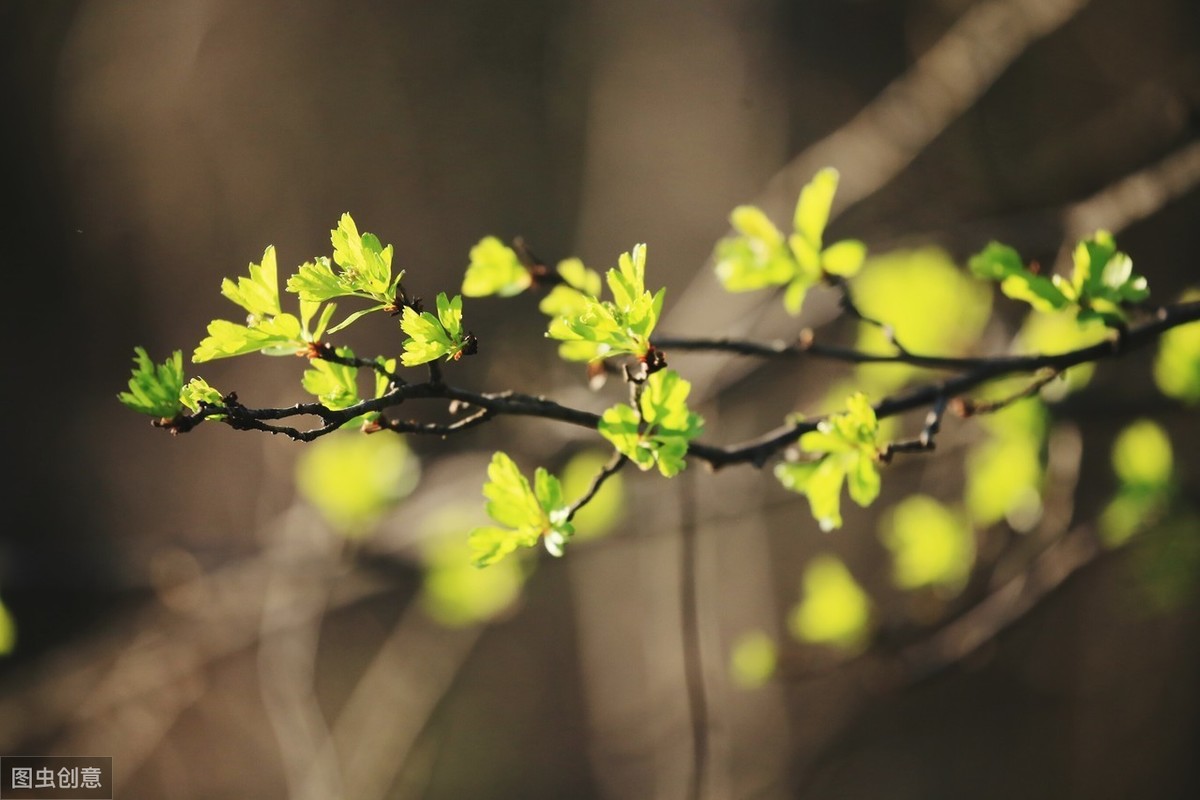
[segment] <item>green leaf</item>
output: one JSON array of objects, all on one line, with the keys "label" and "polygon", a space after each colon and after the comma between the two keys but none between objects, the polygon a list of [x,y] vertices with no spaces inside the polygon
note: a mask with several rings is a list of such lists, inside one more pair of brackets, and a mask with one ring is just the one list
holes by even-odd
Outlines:
[{"label": "green leaf", "polygon": [[599,273],[586,267],[579,258],[570,258],[559,262],[557,266],[557,272],[570,287],[590,297],[598,297],[601,291],[602,279]]},{"label": "green leaf", "polygon": [[484,238],[470,250],[470,260],[462,286],[462,294],[468,297],[480,297],[494,295],[509,297],[523,292],[531,283],[531,275],[521,262],[515,250],[503,244],[498,238],[489,236]]},{"label": "green leaf", "polygon": [[893,507],[881,523],[880,537],[893,556],[893,582],[901,589],[912,590],[930,586],[956,593],[965,585],[975,560],[975,539],[970,524],[959,514],[928,495],[913,495]]},{"label": "green leaf", "polygon": [[569,294],[569,290],[558,294],[549,305],[543,304],[543,310],[566,312],[551,318],[546,337],[568,343],[589,343],[584,347],[576,346],[569,351],[560,347],[560,354],[569,360],[578,360],[581,355],[590,355],[592,360],[626,354],[642,357],[650,351],[650,337],[661,313],[666,290],[660,290],[654,295],[644,289],[646,246],[639,244],[629,253],[622,254],[617,268],[607,271],[607,281],[614,301],[602,301],[579,292],[578,296]]},{"label": "green leaf", "polygon": [[174,418],[182,409],[181,393],[183,388],[182,353],[176,350],[163,364],[155,365],[143,347],[136,347],[134,351],[134,367],[128,383],[128,391],[118,394],[119,402],[137,412],[161,418]]},{"label": "green leaf", "polygon": [[348,315],[346,319],[326,331],[330,334],[343,330],[364,316],[368,314],[388,308],[386,305],[380,304],[369,308],[360,310]]},{"label": "green leaf", "polygon": [[227,278],[223,279],[221,289],[223,295],[243,308],[254,318],[275,316],[281,312],[278,289],[276,256],[274,247],[267,247],[264,253],[260,264],[249,264],[249,277],[239,277],[236,283]]},{"label": "green leaf", "polygon": [[1018,253],[1011,247],[992,241],[982,251],[971,258],[968,263],[970,270],[979,277],[999,282],[1002,292],[1011,298],[1027,302],[1039,311],[1050,311],[1064,308],[1071,302],[1053,281],[1026,268]]},{"label": "green leaf", "polygon": [[496,452],[488,468],[489,481],[485,484],[483,492],[488,501],[486,508],[489,517],[500,525],[475,528],[468,536],[476,566],[483,567],[493,563],[519,548],[534,546],[541,538],[550,554],[562,556],[562,546],[575,531],[567,518],[569,507],[563,500],[561,485],[557,478],[540,467],[535,473],[535,489],[531,489],[530,484],[510,457],[502,452]]},{"label": "green leaf", "polygon": [[326,257],[321,257],[313,261],[302,264],[294,274],[287,280],[286,289],[290,292],[298,294],[302,301],[315,302],[324,302],[343,296],[354,295],[357,290],[340,276],[334,274],[330,260]]},{"label": "green leaf", "polygon": [[673,477],[686,467],[686,455],[690,441],[702,432],[703,418],[687,409],[686,398],[692,387],[673,370],[662,370],[652,374],[647,380],[639,402],[640,413],[628,404],[618,404],[605,411],[598,426],[599,432],[620,452],[628,457],[643,471],[656,466],[665,477]]},{"label": "green leaf", "polygon": [[281,314],[275,317],[257,320],[250,326],[242,325],[224,320],[214,320],[207,327],[208,336],[200,342],[193,355],[193,362],[197,363],[254,352],[262,352],[268,355],[289,355],[306,351],[307,347],[299,320],[291,314]]},{"label": "green leaf", "polygon": [[866,594],[841,561],[833,556],[821,555],[814,558],[805,570],[802,579],[802,599],[792,610],[788,619],[789,629],[794,636],[803,641],[834,646],[846,650],[858,650],[865,640],[870,620],[870,603]]},{"label": "green leaf", "polygon": [[783,462],[775,467],[775,476],[785,488],[807,496],[812,514],[823,531],[828,531],[841,527],[840,496],[843,483],[848,483],[851,499],[864,508],[879,496],[881,482],[878,468],[880,428],[876,413],[864,394],[856,393],[848,398],[845,412],[833,415],[818,423],[817,429],[803,434],[798,441],[801,451],[819,456],[815,460]]},{"label": "green leaf", "polygon": [[794,229],[816,250],[821,251],[824,230],[829,218],[833,200],[839,181],[839,172],[832,168],[826,168],[819,171],[810,182],[802,189],[794,215]]},{"label": "green leaf", "polygon": [[191,379],[188,384],[184,386],[180,394],[180,401],[193,412],[200,412],[203,403],[211,405],[219,405],[223,403],[223,394],[211,386],[203,378],[197,377]]},{"label": "green leaf", "polygon": [[370,233],[360,234],[354,221],[348,212],[341,217],[337,228],[331,231],[331,242],[334,250],[333,260],[342,270],[341,279],[355,291],[364,293],[385,304],[394,302],[395,281],[392,276],[393,246],[383,247],[377,237]]},{"label": "green leaf", "polygon": [[426,363],[443,357],[449,360],[457,360],[461,355],[466,343],[462,323],[462,297],[457,295],[450,301],[444,293],[439,293],[436,302],[438,316],[425,312],[418,313],[411,307],[405,306],[400,327],[410,338],[403,343],[404,351],[401,357],[401,364],[410,367]]},{"label": "green leaf", "polygon": [[787,284],[797,274],[797,267],[782,235],[761,210],[753,206],[739,206],[731,213],[730,222],[740,235],[723,239],[718,243],[716,251],[716,273],[726,291],[737,292],[751,291]]},{"label": "green leaf", "polygon": [[[304,389],[317,397],[321,404],[330,409],[339,410],[356,404],[359,400],[356,378],[358,369],[355,367],[321,359],[310,359],[309,368],[303,373],[302,384]],[[355,353],[348,347],[341,347],[336,350],[337,355],[346,358],[353,358]]]}]

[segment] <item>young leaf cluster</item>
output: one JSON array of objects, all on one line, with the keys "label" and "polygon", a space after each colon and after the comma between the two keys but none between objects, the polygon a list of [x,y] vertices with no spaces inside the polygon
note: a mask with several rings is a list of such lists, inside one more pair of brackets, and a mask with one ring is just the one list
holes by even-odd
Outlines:
[{"label": "young leaf cluster", "polygon": [[733,292],[750,291],[785,286],[784,303],[790,314],[798,314],[809,289],[829,276],[851,277],[860,270],[866,255],[866,246],[858,240],[842,240],[825,248],[823,240],[840,174],[835,169],[827,168],[818,172],[802,190],[793,217],[792,233],[785,236],[760,208],[748,205],[737,206],[731,214],[730,221],[737,234],[719,241],[716,250],[716,274],[726,290]]},{"label": "young leaf cluster", "polygon": [[859,505],[865,507],[874,501],[880,492],[881,480],[877,465],[880,452],[879,423],[875,412],[863,393],[857,393],[848,398],[846,411],[821,421],[816,430],[804,434],[799,441],[800,450],[818,457],[812,460],[787,461],[776,466],[775,475],[784,487],[807,496],[813,516],[825,532],[841,527],[840,498],[843,482],[848,485],[850,497]]},{"label": "young leaf cluster", "polygon": [[620,255],[617,268],[607,271],[606,281],[613,298],[610,302],[599,300],[596,295],[584,292],[594,284],[583,264],[571,265],[564,278],[576,294],[560,293],[557,297],[547,296],[542,311],[553,314],[547,333],[548,337],[574,346],[561,352],[564,356],[576,360],[593,360],[626,354],[644,358],[653,350],[650,338],[662,311],[665,288],[652,295],[645,287],[646,246],[638,243],[631,252]]},{"label": "young leaf cluster", "polygon": [[561,556],[566,542],[575,532],[569,520],[570,506],[565,502],[559,479],[540,466],[536,469],[532,488],[513,460],[503,452],[495,452],[488,468],[488,480],[482,491],[488,501],[486,509],[489,516],[498,525],[478,527],[470,532],[469,541],[475,565],[481,567],[493,564],[519,548],[536,546],[540,538],[551,555]]},{"label": "young leaf cluster", "polygon": [[182,409],[181,393],[183,386],[182,353],[178,350],[162,364],[155,365],[143,347],[136,347],[132,375],[128,383],[128,391],[118,394],[119,401],[132,410],[160,418],[174,418]]},{"label": "young leaf cluster", "polygon": [[689,442],[703,431],[702,417],[688,409],[686,402],[691,386],[674,371],[669,369],[653,373],[647,379],[636,408],[627,404],[618,404],[605,411],[599,424],[599,432],[621,453],[629,458],[643,471],[656,466],[664,477],[672,477],[684,469]]},{"label": "young leaf cluster", "polygon": [[1116,248],[1115,240],[1109,232],[1101,230],[1078,243],[1073,253],[1073,271],[1069,279],[1057,274],[1047,277],[1025,265],[1017,252],[1011,247],[993,242],[970,260],[969,267],[976,276],[999,282],[1002,292],[1009,297],[1029,303],[1036,310],[1046,312],[1073,308],[1079,321],[1099,320],[1110,326],[1123,325],[1126,318],[1125,310],[1131,305],[1144,301],[1149,295],[1146,278],[1133,273],[1131,257]]},{"label": "young leaf cluster", "polygon": [[404,308],[400,329],[410,337],[403,344],[404,352],[401,358],[402,365],[409,367],[427,363],[441,358],[458,361],[463,355],[469,355],[475,352],[476,345],[474,337],[462,327],[462,297],[458,294],[451,300],[443,293],[438,293],[436,300],[437,316],[427,312],[419,312],[410,306]]}]

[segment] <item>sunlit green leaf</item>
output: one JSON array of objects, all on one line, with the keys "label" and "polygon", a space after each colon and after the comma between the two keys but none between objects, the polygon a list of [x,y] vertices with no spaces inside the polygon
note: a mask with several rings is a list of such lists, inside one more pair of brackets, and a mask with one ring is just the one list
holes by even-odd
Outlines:
[{"label": "sunlit green leaf", "polygon": [[[650,351],[650,337],[661,313],[665,290],[652,294],[644,289],[646,253],[645,245],[639,244],[630,252],[621,255],[618,267],[607,272],[606,279],[614,300],[606,301],[561,287],[554,299],[541,305],[544,311],[561,312],[549,322],[547,337],[576,346],[572,348],[560,348],[560,355],[569,360],[579,360],[580,356],[591,355],[591,360],[626,354],[642,357]],[[581,277],[586,280],[586,272]]]},{"label": "sunlit green leaf", "polygon": [[400,327],[410,338],[405,341],[401,361],[404,366],[417,366],[443,357],[453,361],[461,356],[466,345],[466,341],[462,325],[462,297],[456,295],[452,301],[443,293],[439,293],[436,300],[437,316],[427,312],[419,313],[409,305],[404,308]]},{"label": "sunlit green leaf", "polygon": [[489,517],[500,525],[478,527],[471,531],[468,538],[476,566],[483,567],[493,564],[519,548],[535,546],[540,539],[553,555],[562,555],[562,546],[575,532],[567,518],[568,504],[564,501],[560,481],[542,468],[537,468],[534,489],[509,456],[502,452],[496,452],[488,468],[489,481],[485,484],[483,492],[488,501],[486,508]]},{"label": "sunlit green leaf", "polygon": [[161,418],[172,418],[182,410],[181,392],[183,388],[182,353],[178,351],[161,364],[155,365],[144,348],[135,347],[134,366],[128,385],[128,391],[118,394],[119,401],[127,407],[137,412]]},{"label": "sunlit green leaf", "polygon": [[703,418],[687,409],[686,399],[690,389],[690,383],[684,380],[673,370],[662,370],[653,374],[647,379],[637,410],[626,404],[618,404],[605,411],[599,424],[599,432],[642,470],[647,470],[656,465],[665,477],[672,477],[685,468],[688,443],[702,432]]},{"label": "sunlit green leaf", "polygon": [[802,641],[830,645],[849,650],[857,650],[866,638],[870,621],[870,603],[866,594],[841,561],[831,556],[817,556],[807,565],[802,578],[802,600],[792,610],[788,618],[789,628],[793,635]]},{"label": "sunlit green leaf", "polygon": [[396,279],[392,276],[393,246],[383,247],[376,235],[369,233],[360,234],[356,225],[350,214],[344,213],[340,219],[337,227],[331,231],[331,241],[334,252],[332,261],[341,268],[341,277],[344,283],[355,291],[365,294],[385,304],[394,301]]},{"label": "sunlit green leaf", "polygon": [[253,317],[269,317],[281,313],[278,288],[276,255],[274,247],[267,247],[260,264],[249,264],[249,277],[239,277],[236,283],[227,278],[223,280],[221,287],[222,294],[243,308]]},{"label": "sunlit green leaf", "polygon": [[807,496],[813,517],[825,532],[841,527],[840,496],[843,483],[848,483],[850,497],[860,506],[867,506],[876,499],[880,491],[880,476],[876,465],[879,457],[880,435],[879,421],[873,408],[864,394],[856,393],[846,399],[846,411],[832,415],[818,423],[817,429],[800,436],[799,447],[803,452],[818,456],[815,460],[783,462],[775,467],[775,476],[785,488]]},{"label": "sunlit green leaf", "polygon": [[[346,408],[355,404],[359,401],[356,379],[358,368],[322,359],[311,359],[302,379],[303,389],[316,396],[324,407],[336,410]],[[341,347],[336,350],[337,355],[346,358],[354,358],[354,352],[349,347]]]},{"label": "sunlit green leaf", "polygon": [[796,208],[794,218],[794,229],[819,252],[822,245],[824,230],[829,218],[833,200],[839,181],[839,173],[834,168],[826,168],[817,172],[813,179],[802,190]]},{"label": "sunlit green leaf", "polygon": [[209,385],[205,379],[197,377],[191,379],[188,384],[184,386],[180,394],[180,401],[194,413],[200,411],[203,402],[210,405],[220,405],[223,401],[223,394]]}]

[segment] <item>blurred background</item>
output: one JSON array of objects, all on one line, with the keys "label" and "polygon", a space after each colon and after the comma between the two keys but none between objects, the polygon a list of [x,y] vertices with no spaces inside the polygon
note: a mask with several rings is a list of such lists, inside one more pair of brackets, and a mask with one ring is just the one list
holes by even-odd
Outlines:
[{"label": "blurred background", "polygon": [[[1200,228],[1200,6],[1191,0],[756,0],[383,3],[202,0],[3,0],[2,98],[9,349],[4,374],[6,486],[1,556],[0,754],[111,755],[120,798],[1176,798],[1200,796],[1200,622],[1196,410],[1158,389],[1154,348],[1105,364],[985,422],[948,417],[936,453],[900,458],[884,470],[884,494],[870,510],[845,504],[846,527],[827,535],[765,469],[691,470],[672,482],[628,469],[610,483],[563,559],[519,558],[482,573],[468,567],[463,534],[484,519],[480,489],[491,452],[503,447],[529,475],[536,465],[566,471],[577,495],[607,455],[598,437],[551,423],[504,419],[447,440],[335,437],[311,447],[213,425],[173,438],[117,404],[137,344],[158,360],[196,346],[209,319],[237,317],[217,289],[274,244],[283,271],[330,250],[329,231],[344,211],[394,249],[416,295],[458,290],[470,247],[485,235],[522,236],[549,264],[571,255],[602,271],[637,242],[648,242],[649,284],[668,288],[663,334],[789,336],[810,325],[822,340],[878,346],[818,291],[795,321],[772,295],[721,293],[710,259],[735,204],[754,202],[785,225],[800,187],[823,165],[843,174],[830,238],[860,237],[877,256],[856,283],[859,299],[916,349],[982,354],[1072,346],[1071,332],[1028,324],[1019,305],[964,277],[966,258],[997,238],[1050,269],[1091,229],[1110,228],[1162,303],[1196,283]],[[861,371],[815,361],[762,363],[680,354],[711,443],[736,443],[777,425],[787,414],[835,409],[855,384],[882,395],[929,376]],[[614,383],[593,392],[581,367],[557,361],[532,297],[467,302],[481,354],[447,370],[456,385],[538,393],[596,412],[624,398]],[[303,400],[297,363],[249,357],[204,364],[207,381],[257,407]],[[393,319],[367,318],[341,339],[362,354],[397,354],[401,341]],[[897,436],[920,431],[919,414],[895,423]]]}]

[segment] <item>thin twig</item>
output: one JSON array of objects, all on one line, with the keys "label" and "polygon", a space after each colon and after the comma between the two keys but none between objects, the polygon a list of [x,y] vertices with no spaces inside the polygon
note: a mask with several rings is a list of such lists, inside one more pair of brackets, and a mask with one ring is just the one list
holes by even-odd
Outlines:
[{"label": "thin twig", "polygon": [[620,471],[628,462],[628,458],[619,452],[615,452],[613,457],[594,478],[586,493],[570,505],[566,519],[570,521],[580,509],[593,499],[608,478]]}]

